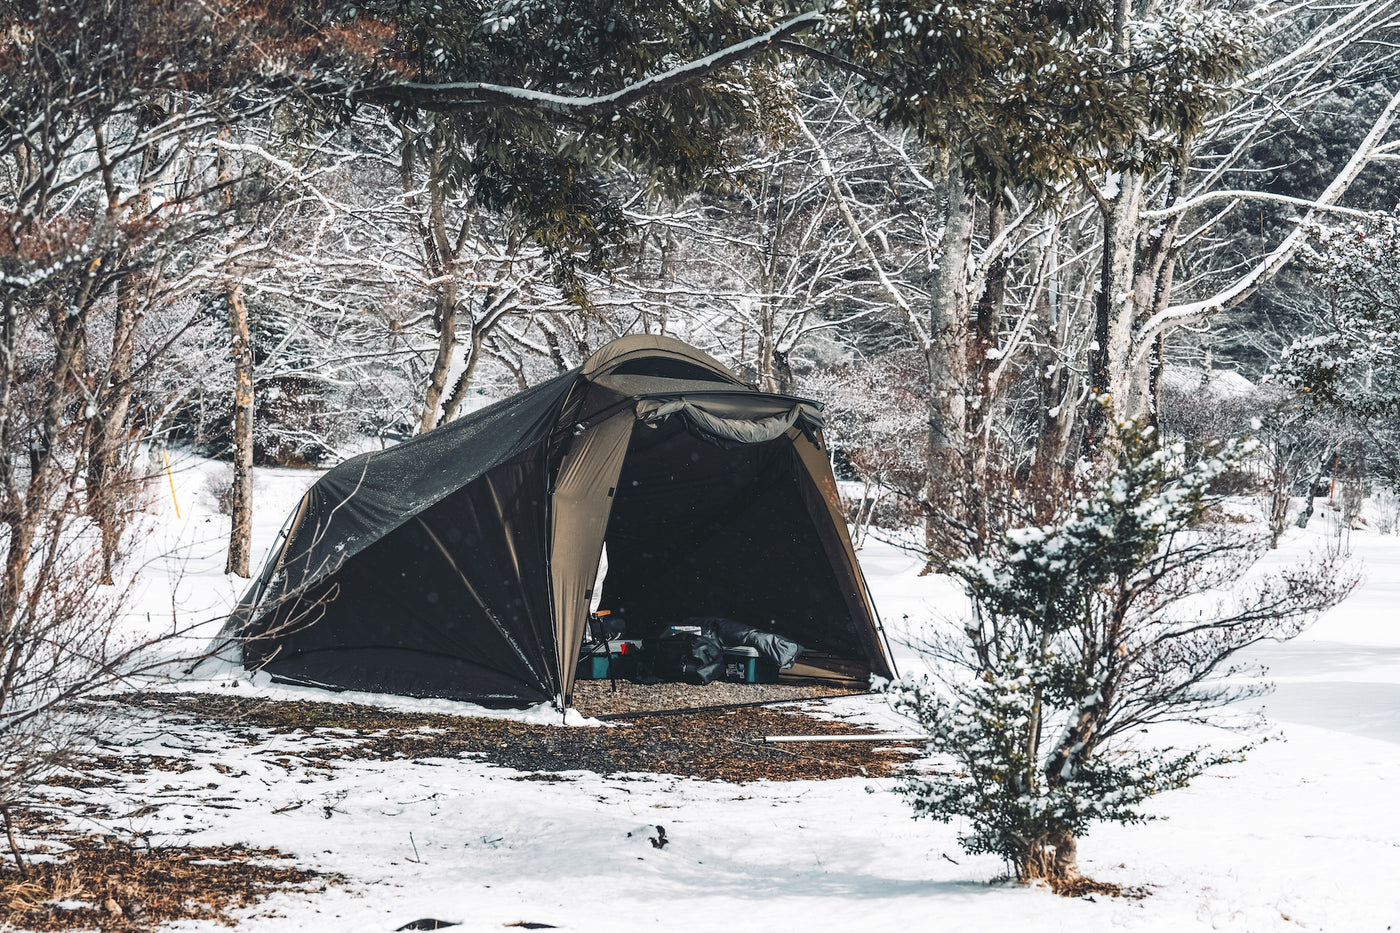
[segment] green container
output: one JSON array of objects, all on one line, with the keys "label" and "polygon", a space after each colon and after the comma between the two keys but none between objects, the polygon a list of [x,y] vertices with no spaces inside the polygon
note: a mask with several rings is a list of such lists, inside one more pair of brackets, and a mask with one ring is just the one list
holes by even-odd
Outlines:
[{"label": "green container", "polygon": [[606,679],[610,677],[609,666],[609,657],[615,665],[618,665],[621,654],[614,653],[610,655],[598,655],[582,657],[578,663],[576,678],[582,680]]},{"label": "green container", "polygon": [[724,679],[727,681],[749,683],[772,683],[777,681],[778,671],[774,661],[760,656],[755,648],[726,648],[724,656]]}]

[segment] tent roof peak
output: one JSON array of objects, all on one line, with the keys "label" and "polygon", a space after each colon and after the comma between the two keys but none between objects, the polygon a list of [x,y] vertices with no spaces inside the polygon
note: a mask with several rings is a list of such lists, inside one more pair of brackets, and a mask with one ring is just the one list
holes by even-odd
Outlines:
[{"label": "tent roof peak", "polygon": [[708,354],[677,339],[663,335],[633,334],[612,341],[591,355],[581,368],[582,375],[591,380],[612,372],[630,361],[647,357],[662,357],[685,362],[702,369],[737,387],[747,386],[723,364]]}]

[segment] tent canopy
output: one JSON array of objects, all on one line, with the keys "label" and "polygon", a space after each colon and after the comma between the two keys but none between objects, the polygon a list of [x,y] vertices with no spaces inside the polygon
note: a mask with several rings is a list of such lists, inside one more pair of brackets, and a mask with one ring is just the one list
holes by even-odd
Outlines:
[{"label": "tent canopy", "polygon": [[[690,616],[723,616],[789,637],[808,649],[787,676],[858,681],[891,673],[871,604],[845,528],[822,438],[820,406],[806,400],[756,392],[704,353],[670,338],[639,334],[612,342],[575,370],[389,449],[353,457],[326,473],[304,496],[282,541],[224,629],[247,667],[262,667],[281,680],[339,688],[506,703],[568,702],[591,597],[600,585],[603,608],[623,609],[633,633],[644,636]],[[608,556],[606,579],[596,579],[605,542]]]}]

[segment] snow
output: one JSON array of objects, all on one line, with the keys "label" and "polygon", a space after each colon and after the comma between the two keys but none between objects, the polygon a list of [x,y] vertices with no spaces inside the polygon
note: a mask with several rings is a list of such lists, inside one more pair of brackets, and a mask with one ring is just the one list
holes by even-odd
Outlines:
[{"label": "snow", "polygon": [[1223,402],[1248,396],[1258,388],[1249,379],[1235,371],[1222,369],[1204,370],[1182,366],[1166,366],[1162,375],[1162,386],[1181,392],[1207,393]]},{"label": "snow", "polygon": [[[1091,877],[1149,891],[1144,899],[1062,899],[1042,889],[989,883],[1004,871],[997,859],[962,853],[953,827],[915,820],[887,780],[726,784],[646,774],[604,777],[581,771],[560,782],[510,780],[515,773],[472,760],[354,761],[288,773],[274,759],[328,738],[268,733],[264,745],[247,745],[211,723],[174,737],[162,723],[136,724],[122,740],[138,753],[169,755],[186,748],[194,770],[134,776],[126,789],[95,788],[91,795],[150,795],[167,784],[198,799],[229,794],[239,809],[175,805],[115,822],[110,832],[150,834],[150,844],[241,844],[278,847],[309,868],[345,875],[346,883],[316,894],[282,893],[248,912],[240,927],[249,931],[386,931],[428,916],[488,930],[525,920],[574,931],[687,930],[869,930],[929,928],[1023,933],[1030,918],[1043,931],[1384,931],[1400,922],[1400,624],[1400,540],[1365,528],[1340,535],[1326,507],[1306,531],[1291,530],[1273,563],[1302,559],[1336,539],[1349,546],[1365,574],[1357,593],[1295,641],[1259,647],[1254,656],[1269,666],[1277,691],[1259,701],[1270,718],[1269,739],[1239,762],[1152,802],[1162,819],[1138,826],[1097,827],[1080,844],[1081,867]],[[178,520],[166,484],[154,485],[130,618],[134,632],[199,619],[214,630],[244,585],[222,573],[226,524],[207,489],[219,466],[172,455]],[[931,618],[955,625],[966,601],[947,578],[919,575],[919,557],[871,539],[860,556],[903,670],[920,667],[911,642]],[[259,470],[256,479],[255,562],[272,546],[282,522],[315,474],[292,470]],[[462,704],[337,694],[278,686],[228,671],[186,687],[254,695],[373,702],[404,709],[476,713]],[[1149,741],[1242,746],[1246,735],[1202,726],[1173,725],[1156,728]],[[884,732],[908,729],[876,697],[836,700],[836,710],[861,713]],[[670,845],[658,850],[648,840],[664,825]],[[524,716],[558,723],[558,714],[535,709]],[[215,924],[188,922],[180,930],[215,930]]]}]

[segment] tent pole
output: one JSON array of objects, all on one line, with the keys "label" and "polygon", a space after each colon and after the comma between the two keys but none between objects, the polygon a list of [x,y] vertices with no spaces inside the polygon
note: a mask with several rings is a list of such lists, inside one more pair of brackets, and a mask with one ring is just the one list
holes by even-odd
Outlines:
[{"label": "tent pole", "polygon": [[[884,645],[885,652],[895,679],[900,676],[897,667],[893,651],[878,610],[872,597],[868,602],[875,620],[876,629]],[[863,569],[857,560],[856,569],[860,577],[861,583],[868,595],[870,591]]]}]

